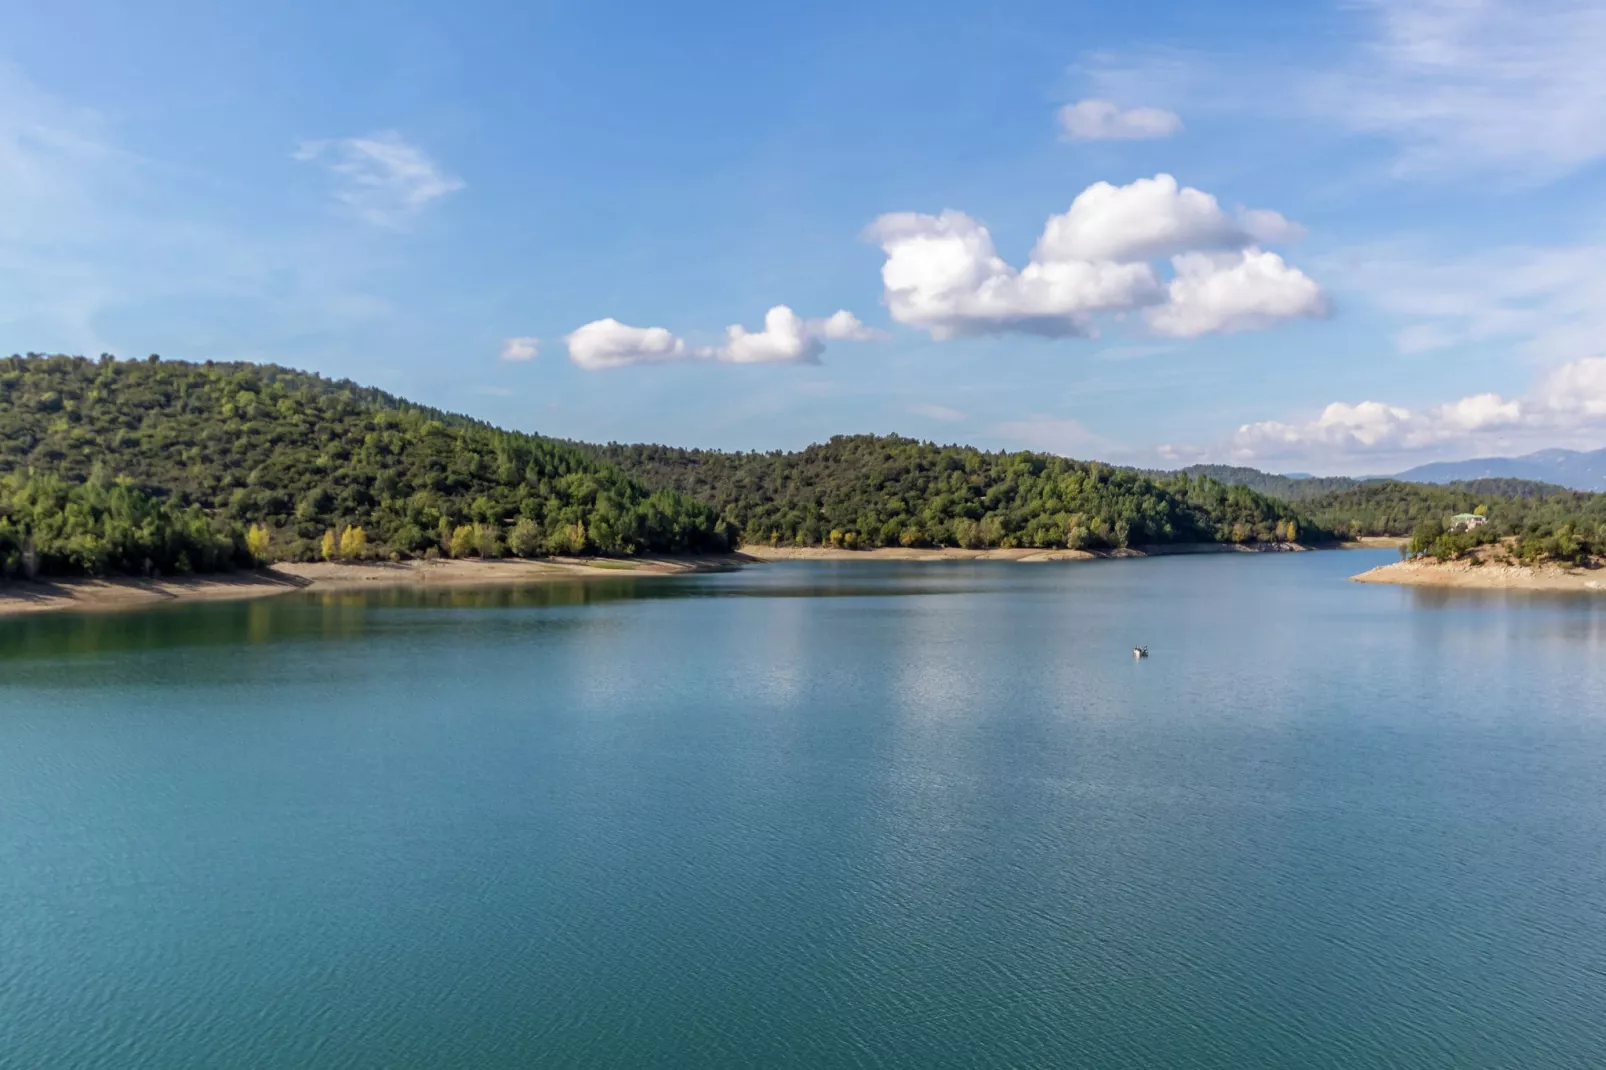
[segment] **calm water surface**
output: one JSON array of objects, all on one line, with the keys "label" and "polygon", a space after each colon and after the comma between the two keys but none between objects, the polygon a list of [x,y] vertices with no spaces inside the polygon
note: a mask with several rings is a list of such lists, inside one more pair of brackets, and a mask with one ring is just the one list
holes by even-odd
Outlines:
[{"label": "calm water surface", "polygon": [[1606,1056],[1606,599],[1409,592],[1343,581],[1386,557],[1362,552],[1049,564],[781,564],[730,574],[481,592],[310,596],[112,616],[0,621],[0,1065],[31,1068],[386,1067],[1602,1067]]}]

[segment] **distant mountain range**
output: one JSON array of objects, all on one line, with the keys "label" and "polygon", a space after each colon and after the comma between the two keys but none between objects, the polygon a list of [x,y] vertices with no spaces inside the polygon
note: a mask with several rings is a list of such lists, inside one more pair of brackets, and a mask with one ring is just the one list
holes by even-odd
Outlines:
[{"label": "distant mountain range", "polygon": [[1606,492],[1606,449],[1585,452],[1563,449],[1548,449],[1513,458],[1485,458],[1425,464],[1400,473],[1393,478],[1412,482],[1447,483],[1488,478],[1506,478],[1543,482],[1583,491]]}]

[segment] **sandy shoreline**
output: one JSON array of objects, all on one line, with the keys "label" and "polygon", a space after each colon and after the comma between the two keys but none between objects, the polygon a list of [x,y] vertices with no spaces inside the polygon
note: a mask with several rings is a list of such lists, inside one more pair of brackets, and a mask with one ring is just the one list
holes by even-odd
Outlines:
[{"label": "sandy shoreline", "polygon": [[1498,564],[1491,562],[1474,565],[1464,561],[1440,563],[1431,559],[1386,564],[1350,578],[1355,582],[1470,589],[1583,592],[1606,594],[1606,569],[1575,569],[1553,565],[1531,566]]},{"label": "sandy shoreline", "polygon": [[743,546],[741,555],[753,561],[764,562],[810,560],[857,561],[1062,561],[1089,560],[1099,556],[1085,551],[1026,549],[969,550],[957,548],[912,548],[890,547],[867,550],[851,550],[827,547],[763,546]]},{"label": "sandy shoreline", "polygon": [[1371,549],[1398,548],[1406,545],[1409,540],[1403,537],[1383,536],[1363,536],[1358,538],[1337,543],[1337,548],[1346,549]]},{"label": "sandy shoreline", "polygon": [[1259,553],[1304,551],[1310,548],[1297,544],[1245,544],[1188,543],[1184,544],[1168,544],[1112,551],[1058,550],[1024,548],[1002,549],[916,548],[889,547],[866,550],[850,550],[830,547],[744,546],[738,556],[757,561],[822,560],[862,561],[885,560],[912,561],[1005,561],[1029,563],[1091,560],[1113,558],[1162,556],[1208,553]]},{"label": "sandy shoreline", "polygon": [[25,582],[0,585],[0,618],[41,612],[133,610],[180,602],[250,600],[302,591],[344,591],[403,586],[450,587],[501,586],[569,579],[632,576],[662,576],[732,567],[747,559],[738,554],[678,558],[505,560],[501,561],[451,560],[363,563],[283,563],[256,571],[151,580],[119,578]]},{"label": "sandy shoreline", "polygon": [[1083,561],[1115,557],[1137,557],[1203,553],[1254,553],[1307,550],[1300,544],[1173,544],[1107,552],[1032,549],[882,548],[861,551],[816,547],[745,547],[737,553],[678,558],[652,557],[626,559],[560,558],[537,560],[447,560],[361,563],[283,563],[256,571],[151,580],[120,578],[28,582],[0,585],[0,618],[43,612],[135,610],[173,603],[259,599],[300,591],[350,591],[405,586],[447,587],[500,586],[601,577],[660,576],[724,569],[752,563],[805,560],[881,561],[1002,561],[1028,563]]}]

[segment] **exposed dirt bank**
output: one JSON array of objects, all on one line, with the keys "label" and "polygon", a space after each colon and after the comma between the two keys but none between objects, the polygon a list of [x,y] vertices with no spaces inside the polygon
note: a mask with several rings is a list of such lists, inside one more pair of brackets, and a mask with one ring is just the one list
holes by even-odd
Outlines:
[{"label": "exposed dirt bank", "polygon": [[872,550],[752,546],[732,554],[691,557],[650,557],[627,559],[559,558],[530,561],[447,560],[361,563],[285,563],[250,572],[148,580],[124,578],[22,582],[0,585],[0,617],[50,611],[111,611],[145,608],[169,603],[255,599],[301,590],[350,590],[402,586],[494,586],[623,575],[658,576],[722,569],[750,563],[793,560],[1002,561],[1036,563],[1201,553],[1301,551],[1309,548],[1296,544],[1170,544],[1133,549],[1095,552],[1077,550],[880,548]]},{"label": "exposed dirt bank", "polygon": [[1185,544],[1168,544],[1110,551],[1056,550],[1024,548],[1001,549],[919,548],[881,548],[866,550],[852,550],[828,547],[744,546],[741,553],[755,561],[803,560],[845,560],[968,561],[972,560],[1029,562],[1078,561],[1117,557],[1136,557],[1207,553],[1244,553],[1302,551],[1309,548],[1298,544],[1245,544],[1189,543]]},{"label": "exposed dirt bank", "polygon": [[286,563],[255,571],[151,580],[125,578],[23,582],[0,585],[0,617],[46,611],[110,611],[145,608],[168,603],[254,599],[301,590],[347,590],[395,586],[490,586],[626,575],[668,575],[730,567],[752,559],[737,554],[683,558],[591,559],[550,559],[538,561],[451,560],[360,563]]},{"label": "exposed dirt bank", "polygon": [[1357,582],[1457,588],[1606,593],[1606,568],[1570,568],[1557,565],[1510,565],[1486,561],[1476,564],[1466,561],[1438,562],[1430,558],[1394,563],[1378,567],[1351,578]]}]

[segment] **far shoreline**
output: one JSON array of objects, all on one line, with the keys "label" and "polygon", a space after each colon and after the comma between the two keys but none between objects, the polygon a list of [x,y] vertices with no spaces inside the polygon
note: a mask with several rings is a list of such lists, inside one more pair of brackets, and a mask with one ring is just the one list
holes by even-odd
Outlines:
[{"label": "far shoreline", "polygon": [[854,561],[1051,563],[1197,554],[1296,552],[1377,543],[1369,539],[1362,543],[1307,545],[1295,543],[1199,543],[1165,544],[1109,551],[1022,548],[984,549],[891,547],[862,550],[822,547],[745,546],[731,553],[679,557],[506,559],[489,561],[444,559],[351,563],[328,562],[280,563],[255,570],[157,579],[119,577],[25,581],[0,584],[0,619],[56,612],[123,612],[180,604],[253,600],[301,592],[349,592],[390,588],[505,587],[548,582],[627,577],[657,577],[726,570],[746,565],[793,561]]},{"label": "far shoreline", "polygon": [[737,554],[759,562],[810,560],[815,561],[901,561],[924,562],[959,561],[1000,561],[1020,563],[1072,562],[1119,558],[1138,558],[1200,554],[1304,552],[1322,547],[1296,543],[1176,543],[1097,551],[1066,549],[1020,548],[967,549],[961,548],[884,547],[871,549],[852,549],[823,546],[808,547],[755,545],[744,545]]},{"label": "far shoreline", "polygon": [[585,579],[665,576],[730,569],[745,562],[741,554],[615,559],[593,558],[552,558],[536,560],[414,560],[399,562],[284,562],[255,570],[153,579],[119,577],[23,581],[0,585],[0,619],[56,612],[122,612],[176,604],[254,600],[301,592],[348,592],[401,587],[434,588],[493,587]]}]

